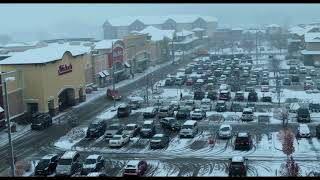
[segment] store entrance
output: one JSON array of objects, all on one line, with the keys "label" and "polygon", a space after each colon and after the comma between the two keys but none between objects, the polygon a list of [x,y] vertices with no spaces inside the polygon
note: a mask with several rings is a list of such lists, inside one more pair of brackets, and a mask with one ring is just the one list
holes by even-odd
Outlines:
[{"label": "store entrance", "polygon": [[74,105],[75,105],[75,93],[74,89],[70,88],[66,88],[68,89],[65,89],[60,93],[58,97],[59,99],[58,98],[59,106],[59,111],[61,112],[65,110]]}]

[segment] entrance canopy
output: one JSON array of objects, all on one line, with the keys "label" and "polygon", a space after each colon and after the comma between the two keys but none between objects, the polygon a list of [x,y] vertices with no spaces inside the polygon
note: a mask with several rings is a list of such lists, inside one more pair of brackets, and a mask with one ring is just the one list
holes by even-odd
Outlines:
[{"label": "entrance canopy", "polygon": [[103,72],[99,72],[98,75],[102,78],[104,78],[106,76]]},{"label": "entrance canopy", "polygon": [[106,75],[104,76],[110,76],[110,75],[107,70],[101,71],[104,72],[102,73]]},{"label": "entrance canopy", "polygon": [[125,68],[130,68],[131,67],[130,64],[127,63],[129,62],[125,62],[124,64]]}]

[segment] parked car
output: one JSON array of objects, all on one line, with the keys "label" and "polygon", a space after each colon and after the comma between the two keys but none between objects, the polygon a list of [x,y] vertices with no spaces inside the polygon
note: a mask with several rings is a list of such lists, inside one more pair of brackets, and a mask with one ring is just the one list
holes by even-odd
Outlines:
[{"label": "parked car", "polygon": [[137,124],[136,124],[130,123],[132,124],[127,124],[122,133],[123,134],[124,134],[130,137],[130,138],[133,137],[134,137],[140,133],[140,131],[141,127]]},{"label": "parked car", "polygon": [[250,134],[245,132],[238,132],[235,141],[235,147],[234,145],[235,150],[249,150],[251,149],[253,145],[252,143],[252,139]]},{"label": "parked car", "polygon": [[292,74],[291,79],[292,84],[297,85],[299,85],[300,80],[299,76],[295,75],[293,75]]},{"label": "parked car", "polygon": [[299,69],[300,74],[307,74],[307,70],[305,66],[300,66]]},{"label": "parked car", "polygon": [[31,129],[34,130],[42,130],[47,128],[51,126],[52,124],[52,117],[47,113],[37,113],[33,115],[32,114]]},{"label": "parked car", "polygon": [[184,102],[184,106],[188,108],[190,112],[191,111],[195,109],[195,104],[193,100],[187,100]]},{"label": "parked car", "polygon": [[319,138],[320,138],[320,125],[319,123],[316,127],[316,137]]},{"label": "parked car", "polygon": [[211,99],[213,101],[217,99],[217,97],[218,93],[215,91],[209,91],[207,95],[207,98]]},{"label": "parked car", "polygon": [[171,101],[169,105],[169,108],[173,110],[173,111],[177,111],[180,107],[180,105],[178,101]]},{"label": "parked car", "polygon": [[269,86],[265,85],[262,85],[261,88],[261,92],[269,92]]},{"label": "parked car", "polygon": [[106,121],[104,120],[96,120],[92,122],[89,126],[87,130],[86,137],[89,138],[94,138],[102,136],[105,133],[106,129]]},{"label": "parked car", "polygon": [[118,107],[117,112],[117,116],[120,117],[128,117],[130,114],[132,110],[131,111],[131,106],[130,106],[127,104],[122,104]]},{"label": "parked car", "polygon": [[194,82],[192,79],[187,79],[186,83],[185,81],[186,86],[192,86]]},{"label": "parked car", "polygon": [[192,120],[201,120],[205,118],[206,118],[206,112],[201,109],[196,109],[193,111],[191,111],[190,115]]},{"label": "parked car", "polygon": [[156,133],[155,124],[153,120],[147,120],[146,122],[145,120],[141,128],[140,132],[140,136],[143,137],[151,137]]},{"label": "parked car", "polygon": [[132,110],[136,110],[141,107],[143,102],[144,102],[144,99],[140,97],[131,97],[129,98],[129,102],[128,104],[131,108]]},{"label": "parked car", "polygon": [[201,100],[201,102],[200,106],[202,110],[208,112],[206,111],[211,111],[212,109],[212,104],[210,99],[206,98],[205,98]]},{"label": "parked car", "polygon": [[311,121],[309,109],[308,111],[308,108],[299,108],[297,111],[297,121],[300,122],[307,123]]},{"label": "parked car", "polygon": [[311,137],[311,133],[309,128],[307,124],[299,124],[298,129],[297,137],[302,138],[309,138]]},{"label": "parked car", "polygon": [[309,104],[309,110],[312,112],[320,112],[320,103],[316,103],[312,102],[310,103]]},{"label": "parked car", "polygon": [[250,108],[244,108],[242,114],[241,120],[244,121],[253,121],[254,119],[254,113],[252,109]]},{"label": "parked car", "polygon": [[156,134],[151,138],[150,143],[150,148],[153,149],[165,148],[169,143],[170,141],[168,136],[164,134]]},{"label": "parked car", "polygon": [[153,118],[157,115],[158,111],[158,108],[154,107],[148,107],[144,110],[143,115],[143,117],[146,118]]},{"label": "parked car", "polygon": [[180,138],[189,137],[193,137],[191,138],[195,137],[195,136],[198,132],[198,125],[197,121],[191,120],[187,120],[183,125],[181,129],[179,134]]},{"label": "parked car", "polygon": [[169,78],[166,78],[165,81],[165,86],[170,86],[174,85],[174,83],[173,79]]},{"label": "parked car", "polygon": [[248,168],[247,161],[248,159],[241,156],[235,156],[231,158],[230,157],[230,162],[228,167],[229,171],[228,175],[232,177],[233,176],[243,176],[241,177],[247,176],[247,172]]},{"label": "parked car", "polygon": [[174,113],[173,109],[168,106],[164,106],[160,107],[160,108],[158,112],[158,118],[160,119],[166,117],[173,116],[174,114]]},{"label": "parked car", "polygon": [[258,96],[256,92],[254,90],[253,92],[249,92],[248,97],[249,98],[247,98],[249,102],[257,102],[258,100]]},{"label": "parked car", "polygon": [[218,136],[221,138],[231,138],[232,136],[232,129],[231,125],[227,124],[224,124],[220,125],[218,132]]},{"label": "parked car", "polygon": [[220,100],[218,101],[217,102],[216,107],[216,111],[219,112],[225,112],[227,110],[227,106],[225,101]]},{"label": "parked car", "polygon": [[245,92],[252,92],[256,90],[251,86],[246,86],[245,88]]},{"label": "parked car", "polygon": [[223,100],[228,101],[231,99],[231,95],[230,91],[226,90],[222,90],[219,95],[219,100]]},{"label": "parked car", "polygon": [[289,78],[284,78],[283,81],[283,85],[291,85],[291,79]]},{"label": "parked car", "polygon": [[56,170],[57,165],[60,158],[58,154],[49,154],[44,156],[43,156],[37,165],[36,165],[34,173],[36,175],[43,175],[45,176],[53,174]]},{"label": "parked car", "polygon": [[101,171],[104,167],[105,165],[105,161],[102,155],[92,154],[94,155],[90,155],[86,158],[81,171],[81,175],[87,175],[89,173],[93,172],[97,172]]},{"label": "parked car", "polygon": [[181,78],[176,78],[175,83],[175,85],[182,86],[184,84],[184,80]]},{"label": "parked car", "polygon": [[312,68],[309,72],[309,75],[312,76],[317,76],[317,71],[313,69]]},{"label": "parked car", "polygon": [[245,97],[244,96],[244,92],[240,91],[237,91],[235,94],[235,100],[238,101],[244,101]]},{"label": "parked car", "polygon": [[122,133],[124,129],[124,125],[123,125],[119,123],[114,123],[110,125],[106,130],[104,137],[105,140],[111,140],[109,139],[113,138],[114,135],[117,135],[122,134]]},{"label": "parked car", "polygon": [[271,104],[272,100],[272,94],[268,93],[263,93],[263,97],[261,99],[262,102],[270,102]]},{"label": "parked car", "polygon": [[231,112],[242,112],[243,110],[243,109],[240,103],[234,102],[232,102],[230,109]]},{"label": "parked car", "polygon": [[180,124],[175,118],[171,117],[166,117],[160,120],[160,125],[164,128],[174,131],[179,131],[181,129],[181,125]]},{"label": "parked car", "polygon": [[58,162],[58,164],[56,168],[56,176],[70,176],[78,172],[81,172],[82,166],[82,165],[80,162],[80,155],[78,152],[74,151],[66,151],[61,157]]},{"label": "parked car", "polygon": [[190,117],[190,109],[184,106],[181,106],[179,110],[177,111],[176,115],[176,119],[186,119]]},{"label": "parked car", "polygon": [[129,136],[125,134],[120,134],[118,135],[114,135],[109,141],[109,146],[112,147],[121,147],[128,143],[130,140],[130,136]]},{"label": "parked car", "polygon": [[143,176],[146,171],[148,167],[147,162],[143,160],[130,160],[127,164],[125,168],[124,169],[123,176]]},{"label": "parked car", "polygon": [[202,100],[205,96],[205,92],[204,92],[200,90],[201,91],[197,90],[199,91],[195,91],[194,94],[194,100]]}]

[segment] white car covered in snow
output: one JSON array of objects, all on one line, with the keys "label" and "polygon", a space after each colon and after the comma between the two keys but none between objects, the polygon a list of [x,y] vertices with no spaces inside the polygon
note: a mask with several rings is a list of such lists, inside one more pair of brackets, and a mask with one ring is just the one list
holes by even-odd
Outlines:
[{"label": "white car covered in snow", "polygon": [[205,98],[201,100],[201,105],[200,106],[202,110],[208,112],[206,111],[211,111],[212,109],[212,104],[210,99],[206,98]]},{"label": "white car covered in snow", "polygon": [[115,135],[112,137],[113,138],[109,140],[109,146],[112,147],[121,147],[129,142],[130,138],[130,136],[123,134],[121,135]]},{"label": "white car covered in snow", "polygon": [[219,128],[218,135],[220,138],[230,138],[232,135],[232,129],[231,125],[226,124],[222,124]]},{"label": "white car covered in snow", "polygon": [[310,138],[311,135],[310,130],[307,124],[299,124],[298,128],[298,132],[297,136],[300,138]]},{"label": "white car covered in snow", "polygon": [[196,109],[190,113],[191,119],[194,120],[201,120],[205,118],[206,118],[206,112],[201,109]]}]

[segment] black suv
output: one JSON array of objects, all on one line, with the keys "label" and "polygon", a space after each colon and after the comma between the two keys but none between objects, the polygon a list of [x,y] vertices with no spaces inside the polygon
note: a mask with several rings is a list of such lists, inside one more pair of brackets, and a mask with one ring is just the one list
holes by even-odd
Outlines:
[{"label": "black suv", "polygon": [[247,165],[247,161],[248,159],[241,156],[235,156],[229,159],[230,160],[228,170],[229,168],[229,174],[228,172],[229,177],[236,176],[246,176],[247,174],[247,170],[248,166]]},{"label": "black suv", "polygon": [[211,99],[212,101],[217,100],[218,93],[215,91],[209,91],[207,95],[207,98]]},{"label": "black suv", "polygon": [[97,120],[93,122],[92,122],[89,126],[87,130],[86,137],[89,138],[93,138],[102,136],[105,133],[106,129],[106,121],[104,120]]},{"label": "black suv", "polygon": [[31,128],[33,130],[42,130],[46,128],[47,128],[52,125],[52,117],[47,113],[37,113],[32,115]]},{"label": "black suv", "polygon": [[309,122],[311,121],[310,114],[309,110],[306,108],[299,108],[297,112],[297,121],[300,122]]},{"label": "black suv", "polygon": [[130,114],[132,110],[131,111],[131,106],[130,106],[127,104],[122,104],[118,107],[117,112],[117,116],[120,117],[128,117]]},{"label": "black suv", "polygon": [[176,115],[176,119],[186,119],[190,117],[190,110],[187,108],[183,106],[181,107],[180,108],[177,112]]},{"label": "black suv", "polygon": [[205,92],[201,91],[195,91],[194,94],[194,100],[202,100],[205,96]]},{"label": "black suv", "polygon": [[258,96],[256,92],[254,90],[253,92],[249,92],[248,97],[248,101],[253,102],[257,102],[258,100]]},{"label": "black suv", "polygon": [[252,143],[252,139],[250,134],[245,132],[241,132],[239,133],[238,133],[235,140],[235,144],[234,149],[237,150],[249,150],[251,149],[253,145]]},{"label": "black suv", "polygon": [[181,128],[181,126],[179,122],[174,118],[170,117],[167,117],[160,120],[160,125],[164,128],[174,131],[179,131]]},{"label": "black suv", "polygon": [[56,169],[59,159],[60,158],[58,154],[49,154],[45,156],[44,155],[35,168],[35,175],[42,175],[46,176],[54,173]]},{"label": "black suv", "polygon": [[153,149],[163,148],[165,147],[169,144],[169,140],[170,141],[168,136],[164,134],[155,134],[150,141],[150,148]]},{"label": "black suv", "polygon": [[225,112],[227,110],[227,106],[225,101],[221,101],[219,100],[216,105],[216,111],[219,112]]}]

